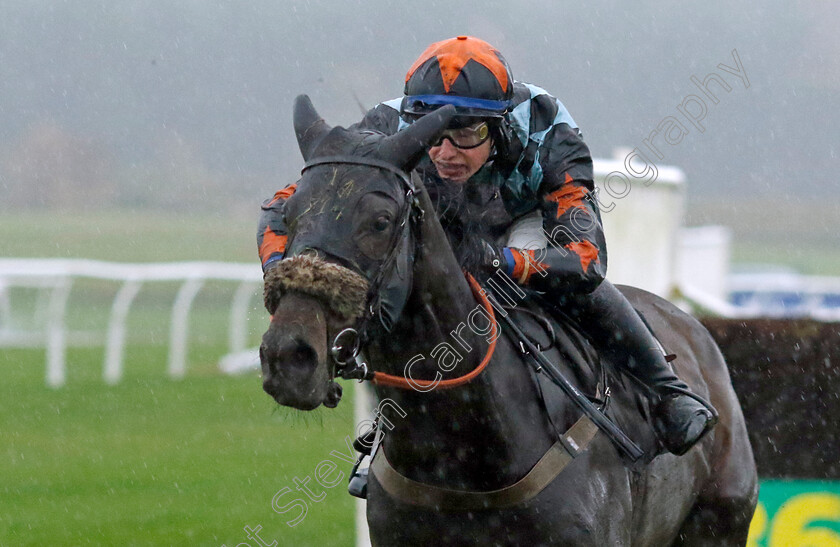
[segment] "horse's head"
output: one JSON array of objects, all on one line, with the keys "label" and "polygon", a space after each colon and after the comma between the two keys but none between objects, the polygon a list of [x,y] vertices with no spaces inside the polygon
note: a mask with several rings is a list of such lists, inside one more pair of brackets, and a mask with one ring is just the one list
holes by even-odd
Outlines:
[{"label": "horse's head", "polygon": [[[341,397],[341,387],[333,381],[335,361],[328,349],[341,331],[361,326],[374,316],[387,327],[397,320],[411,288],[413,236],[410,230],[414,188],[405,173],[412,169],[430,143],[447,125],[453,113],[451,106],[422,118],[408,129],[388,138],[378,133],[350,131],[340,127],[330,128],[318,115],[307,96],[299,96],[294,105],[294,123],[297,139],[306,165],[296,191],[285,203],[284,219],[288,234],[285,258],[265,275],[265,305],[273,318],[260,347],[264,390],[281,404],[309,411],[322,404],[333,408]],[[359,339],[341,338],[344,354]]]}]

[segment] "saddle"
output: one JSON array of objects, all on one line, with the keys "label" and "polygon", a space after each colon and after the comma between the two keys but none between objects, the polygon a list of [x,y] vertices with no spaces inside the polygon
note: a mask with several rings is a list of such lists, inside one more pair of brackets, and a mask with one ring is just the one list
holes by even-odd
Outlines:
[{"label": "saddle", "polygon": [[[642,449],[644,455],[635,462],[625,457],[625,463],[635,466],[647,464],[662,451],[652,426],[652,407],[644,385],[624,371],[619,360],[627,358],[607,349],[596,350],[595,345],[576,320],[561,309],[546,302],[536,294],[532,294],[517,306],[508,310],[509,315],[534,346],[544,353],[549,360],[556,363],[561,359],[568,362],[571,382],[636,444]],[[547,376],[532,370],[532,376],[550,422],[558,434],[565,429],[564,424],[569,421],[569,397]],[[503,327],[502,331],[516,344],[520,344],[511,331]],[[645,322],[652,334],[656,337],[649,325]]]},{"label": "saddle", "polygon": [[[507,308],[507,316],[511,322],[501,329],[526,355],[528,351],[545,352],[558,362],[562,359],[569,366],[561,373],[565,377],[570,372],[578,393],[591,394],[586,397],[600,408],[592,411],[607,417],[607,423],[597,427],[590,418],[593,414],[569,415],[581,405],[570,404],[569,395],[551,378],[529,364],[511,362],[511,366],[528,366],[545,413],[556,434],[556,442],[524,478],[507,487],[489,492],[458,491],[419,483],[397,473],[381,453],[376,456],[382,433],[376,425],[353,443],[360,456],[351,473],[348,492],[355,497],[366,498],[369,469],[373,469],[383,487],[394,497],[446,510],[482,507],[502,507],[519,503],[536,495],[560,473],[581,451],[586,449],[599,428],[615,429],[616,425],[641,454],[630,456],[623,450],[619,450],[626,466],[635,471],[634,476],[640,477],[639,468],[650,462],[659,452],[659,444],[650,423],[650,405],[648,398],[622,376],[615,365],[618,356],[597,352],[578,324],[561,310],[548,306],[541,306],[533,295],[514,307]],[[360,468],[365,456],[371,456],[370,468]],[[608,432],[615,442],[614,432]]]}]

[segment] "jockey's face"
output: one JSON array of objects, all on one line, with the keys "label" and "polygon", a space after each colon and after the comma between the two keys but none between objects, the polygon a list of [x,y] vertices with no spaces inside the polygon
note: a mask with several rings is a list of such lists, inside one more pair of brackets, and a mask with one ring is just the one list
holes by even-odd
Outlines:
[{"label": "jockey's face", "polygon": [[467,149],[455,147],[449,139],[444,138],[440,144],[429,149],[429,157],[435,166],[440,177],[459,183],[464,183],[477,172],[489,159],[492,148],[492,139],[488,139],[477,147]]}]

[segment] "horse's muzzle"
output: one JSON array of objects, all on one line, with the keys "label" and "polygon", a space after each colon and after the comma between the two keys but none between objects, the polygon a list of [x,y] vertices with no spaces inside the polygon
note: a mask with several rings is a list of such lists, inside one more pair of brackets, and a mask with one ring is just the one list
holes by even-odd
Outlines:
[{"label": "horse's muzzle", "polygon": [[303,410],[311,410],[323,403],[329,404],[334,398],[329,390],[330,382],[326,348],[327,325],[323,305],[313,297],[292,292],[280,298],[269,328],[263,336],[260,352],[264,390],[280,404]]},{"label": "horse's muzzle", "polygon": [[260,347],[260,357],[263,373],[263,389],[281,405],[291,406],[304,410],[309,410],[318,406],[323,401],[318,399],[317,388],[310,380],[317,368],[318,362],[318,355],[314,348],[304,340],[294,338],[285,340],[279,344],[270,345],[263,343]]}]

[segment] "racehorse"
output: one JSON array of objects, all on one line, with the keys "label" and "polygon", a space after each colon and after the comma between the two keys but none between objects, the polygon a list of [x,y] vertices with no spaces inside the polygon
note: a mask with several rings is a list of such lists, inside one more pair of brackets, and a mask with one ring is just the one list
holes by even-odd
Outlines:
[{"label": "racehorse", "polygon": [[[373,381],[378,399],[400,412],[381,417],[389,426],[376,439],[367,492],[367,516],[374,545],[744,545],[757,499],[757,476],[744,420],[721,353],[706,330],[697,321],[661,298],[637,289],[622,289],[665,346],[680,356],[674,363],[678,375],[719,410],[719,424],[683,457],[659,452],[643,419],[644,405],[616,383],[610,414],[641,442],[648,456],[633,463],[566,398],[538,381],[515,338],[500,334],[499,314],[513,312],[463,272],[421,180],[406,175],[452,118],[451,106],[427,115],[393,137],[329,126],[320,118],[308,98],[301,95],[295,102],[294,127],[306,167],[283,211],[288,234],[285,258],[266,272],[264,296],[272,320],[260,347],[264,390],[280,404],[304,410],[336,405],[342,393],[334,377],[343,370]],[[555,344],[543,351],[583,391],[595,390],[598,376],[582,372],[572,353]],[[535,320],[523,320],[524,328],[536,339],[542,330]],[[362,344],[369,368],[356,354]]]}]

